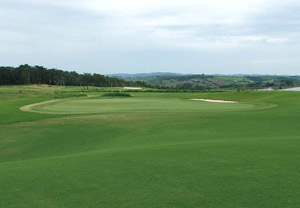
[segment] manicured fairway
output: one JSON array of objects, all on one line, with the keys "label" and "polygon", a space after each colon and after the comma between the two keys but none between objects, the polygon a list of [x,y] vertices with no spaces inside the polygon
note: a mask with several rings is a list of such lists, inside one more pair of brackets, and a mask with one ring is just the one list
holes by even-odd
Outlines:
[{"label": "manicured fairway", "polygon": [[[56,99],[57,94],[38,89],[20,93],[18,87],[0,88],[0,207],[130,207],[276,207],[300,207],[300,92],[260,92],[176,93],[133,92],[131,98],[103,98],[101,92],[87,92],[91,97],[60,98],[55,102],[36,106],[31,109],[40,113],[20,111],[20,107],[35,103]],[[234,100],[240,102],[232,104],[191,101],[192,98],[200,98]],[[71,87],[59,90],[71,91]]]},{"label": "manicured fairway", "polygon": [[253,109],[257,107],[257,105],[248,103],[229,103],[225,104],[221,103],[212,103],[200,101],[195,101],[188,99],[181,99],[171,98],[167,99],[162,97],[148,96],[150,97],[144,96],[145,97],[129,98],[87,98],[65,99],[56,100],[55,102],[49,102],[41,103],[30,108],[31,111],[45,113],[75,114],[86,113],[105,113],[128,112],[193,112],[204,111],[227,110],[234,110]]}]

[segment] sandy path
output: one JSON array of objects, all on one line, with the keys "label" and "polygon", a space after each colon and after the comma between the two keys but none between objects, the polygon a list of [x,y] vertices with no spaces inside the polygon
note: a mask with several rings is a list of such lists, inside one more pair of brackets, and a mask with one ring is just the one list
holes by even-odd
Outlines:
[{"label": "sandy path", "polygon": [[20,110],[27,112],[30,112],[43,113],[43,112],[33,110],[30,108],[45,104],[52,103],[59,101],[60,100],[48,100],[50,101],[46,101],[32,104],[21,107],[20,106]]},{"label": "sandy path", "polygon": [[205,99],[192,99],[190,100],[199,101],[211,102],[218,103],[238,103],[235,101],[231,101],[219,100]]},{"label": "sandy path", "polygon": [[142,88],[138,87],[124,87],[124,89],[137,90],[142,90]]},{"label": "sandy path", "polygon": [[37,85],[39,84],[35,84],[31,85],[32,88],[41,89],[61,89],[65,88],[65,86],[51,85],[45,84]]}]

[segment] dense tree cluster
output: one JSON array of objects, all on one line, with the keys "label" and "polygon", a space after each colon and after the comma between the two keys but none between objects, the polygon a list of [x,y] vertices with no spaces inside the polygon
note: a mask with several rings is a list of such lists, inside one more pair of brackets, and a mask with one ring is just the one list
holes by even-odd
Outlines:
[{"label": "dense tree cluster", "polygon": [[137,86],[148,86],[145,82],[141,81],[127,81],[122,79],[107,77],[103,75],[86,73],[82,74],[78,74],[77,72],[71,72],[55,69],[48,69],[41,66],[32,66],[25,64],[27,65],[21,65],[18,67],[0,67],[0,85],[6,85],[29,84],[42,84],[57,85],[87,86],[110,87]]}]

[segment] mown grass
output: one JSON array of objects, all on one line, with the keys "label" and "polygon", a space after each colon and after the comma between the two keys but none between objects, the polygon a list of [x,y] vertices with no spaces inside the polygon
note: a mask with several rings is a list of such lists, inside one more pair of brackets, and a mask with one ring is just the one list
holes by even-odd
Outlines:
[{"label": "mown grass", "polygon": [[158,98],[153,94],[149,93],[147,97],[122,98],[112,97],[114,98],[102,99],[87,98],[85,99],[62,99],[55,103],[39,105],[32,108],[32,110],[36,112],[55,113],[77,114],[82,113],[102,113],[139,112],[177,112],[175,113],[187,112],[212,111],[225,110],[252,110],[259,107],[269,107],[262,104],[239,103],[233,104],[212,103],[206,102],[193,101],[189,99],[163,98],[162,97]]},{"label": "mown grass", "polygon": [[[135,111],[136,106],[125,112],[113,112],[114,105],[110,106],[110,110],[95,114],[81,115],[64,115],[40,114],[20,111],[19,106],[52,99],[55,95],[42,90],[40,95],[27,94],[23,97],[11,94],[0,102],[0,207],[299,207],[300,159],[300,131],[299,127],[300,111],[300,94],[296,92],[253,92],[187,93],[162,93],[132,92],[133,97],[128,100],[136,99],[147,102],[150,109],[139,112]],[[222,110],[195,110],[194,104],[185,106],[180,110],[170,111],[157,109],[168,109],[186,102],[191,98],[203,98],[236,100],[240,102],[273,104],[272,108],[230,111]],[[10,87],[5,91],[0,88],[2,99],[9,94]],[[67,98],[68,100],[94,100],[87,98]],[[101,93],[89,92],[93,96],[101,96]],[[126,102],[127,98],[122,98],[118,102]],[[129,107],[123,103],[119,109]],[[116,97],[108,100],[118,101]],[[192,107],[193,111],[187,109]]]}]

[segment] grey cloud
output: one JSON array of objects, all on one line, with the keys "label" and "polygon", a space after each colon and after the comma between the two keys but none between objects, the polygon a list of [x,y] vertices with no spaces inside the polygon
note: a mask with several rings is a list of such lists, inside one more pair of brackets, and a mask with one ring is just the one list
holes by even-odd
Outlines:
[{"label": "grey cloud", "polygon": [[[139,16],[122,17],[117,14],[92,11],[78,8],[46,3],[39,3],[23,0],[0,0],[0,65],[16,65],[26,63],[44,65],[48,67],[54,67],[83,72],[97,72],[101,73],[169,71],[192,73],[261,73],[283,73],[298,74],[300,48],[298,38],[300,34],[300,3],[289,4],[284,2],[279,5],[269,5],[260,12],[249,15],[242,23],[231,24],[227,23],[195,24],[187,21],[177,25],[151,26],[140,27],[130,20],[144,20],[159,19],[167,16],[176,17],[180,11],[171,9],[161,8],[149,11]],[[186,32],[190,34],[185,41],[195,44],[199,42],[237,42],[242,45],[215,48],[209,47],[196,49],[185,47],[172,47],[165,43],[166,39],[148,38],[161,31],[169,32],[166,38],[174,41],[168,44],[177,45],[179,41],[175,36],[176,32]]]},{"label": "grey cloud", "polygon": [[[269,37],[275,39],[291,39],[298,44],[298,39],[300,31],[300,2],[292,5],[283,2],[278,5],[269,5],[261,12],[255,13],[255,15],[249,16],[243,23],[239,24],[202,24],[193,24],[186,22],[185,24],[158,26],[154,29],[177,32],[184,31],[193,33],[195,37],[200,37],[209,40],[218,40],[223,41],[230,39],[239,38],[243,36],[247,37],[252,36],[264,36]],[[262,42],[268,43],[265,41],[261,41]]]}]

